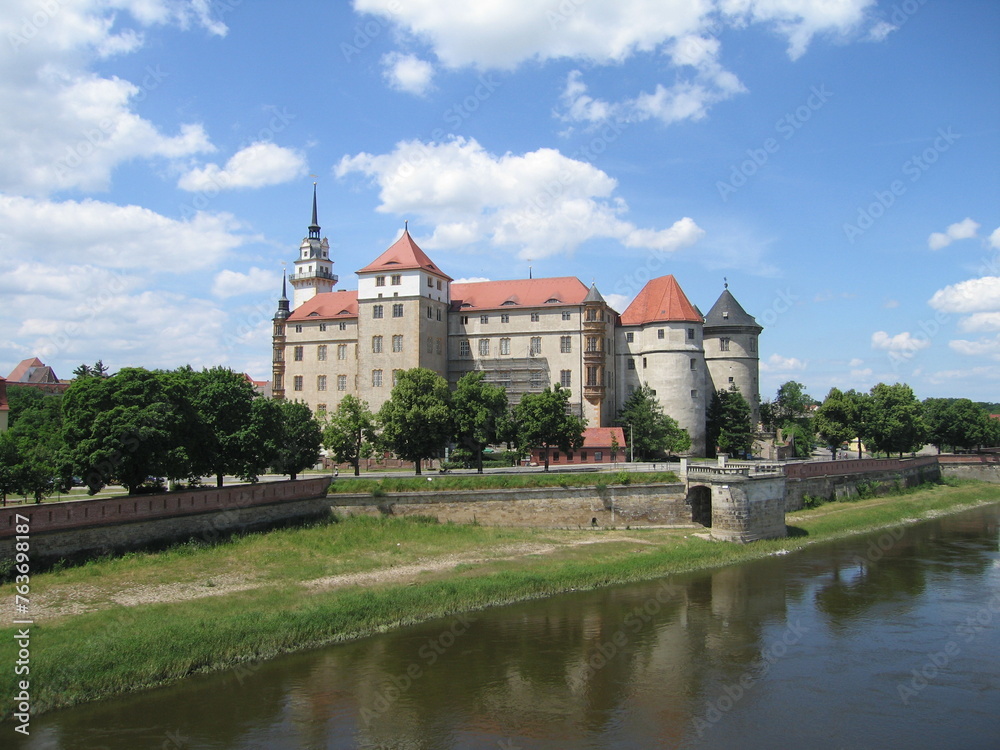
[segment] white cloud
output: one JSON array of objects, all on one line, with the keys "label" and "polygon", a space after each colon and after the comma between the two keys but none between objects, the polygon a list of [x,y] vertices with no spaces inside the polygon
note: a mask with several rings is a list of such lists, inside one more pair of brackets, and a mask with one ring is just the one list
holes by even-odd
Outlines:
[{"label": "white cloud", "polygon": [[864,364],[863,360],[859,358],[852,358],[849,363],[849,367],[853,368],[857,368]]},{"label": "white cloud", "polygon": [[949,341],[950,348],[958,353],[969,356],[989,356],[995,359],[1000,359],[1000,334],[993,337],[981,338],[977,341],[961,340],[962,339]]},{"label": "white cloud", "polygon": [[392,52],[383,56],[381,61],[384,69],[383,75],[392,88],[419,96],[423,96],[431,86],[434,74],[434,69],[432,64],[413,55],[396,52]]},{"label": "white cloud", "polygon": [[784,357],[776,353],[770,356],[767,361],[760,364],[760,369],[765,372],[776,372],[774,373],[801,371],[806,369],[807,363],[795,357]]},{"label": "white cloud", "polygon": [[983,332],[1000,331],[1000,312],[978,312],[963,318],[959,323],[959,330],[966,332]]},{"label": "white cloud", "polygon": [[867,381],[873,374],[872,368],[865,368],[863,369],[852,369],[850,372],[850,376],[852,380],[862,380]]},{"label": "white cloud", "polygon": [[634,295],[630,295],[614,293],[601,294],[609,306],[614,310],[618,312],[621,312],[625,310],[634,298]]},{"label": "white cloud", "polygon": [[970,217],[958,222],[950,225],[944,233],[938,232],[932,233],[928,239],[928,244],[931,250],[936,250],[942,249],[957,240],[966,239],[975,237],[980,224],[974,221]]},{"label": "white cloud", "polygon": [[285,183],[305,175],[308,170],[304,156],[297,151],[268,142],[255,142],[232,156],[222,168],[213,163],[189,171],[178,180],[178,187],[191,192],[216,189],[256,188]]},{"label": "white cloud", "polygon": [[990,246],[995,249],[1000,250],[1000,226],[991,233],[988,241]]},{"label": "white cloud", "polygon": [[239,232],[243,227],[231,215],[199,212],[185,222],[171,219],[148,209],[132,205],[123,206],[92,200],[55,202],[0,194],[0,262],[5,264],[37,256],[39,248],[45,248],[51,264],[72,263],[84,256],[95,265],[113,268],[141,268],[151,271],[183,272],[207,267],[216,263],[229,251],[255,238]]},{"label": "white cloud", "polygon": [[218,297],[225,298],[253,292],[275,292],[278,288],[281,277],[275,273],[252,266],[247,273],[243,273],[225,269],[216,274],[212,288],[212,294]]},{"label": "white cloud", "polygon": [[181,124],[175,134],[167,134],[133,111],[134,105],[163,83],[170,74],[151,64],[133,81],[97,75],[89,69],[100,58],[132,52],[144,43],[142,32],[133,27],[170,23],[184,27],[197,24],[216,34],[224,33],[225,26],[211,20],[204,2],[185,4],[163,0],[85,0],[47,5],[27,0],[6,0],[0,24],[0,101],[5,102],[0,114],[0,191],[42,195],[65,189],[104,190],[109,187],[112,172],[120,163],[137,158],[179,158],[214,150],[201,124]]},{"label": "white cloud", "polygon": [[947,313],[964,313],[987,312],[1000,310],[1000,277],[994,276],[987,276],[976,279],[972,279],[954,284],[937,291],[929,301],[929,305],[935,309]]},{"label": "white cloud", "polygon": [[489,153],[473,139],[456,138],[446,143],[400,142],[392,153],[377,155],[365,153],[344,157],[334,170],[340,177],[357,171],[369,177],[379,186],[381,203],[377,210],[386,213],[416,215],[437,228],[425,245],[429,248],[448,248],[488,240],[494,247],[518,249],[521,258],[539,259],[575,250],[580,244],[595,238],[613,238],[628,247],[672,251],[696,242],[705,233],[687,216],[665,229],[642,229],[621,218],[629,209],[622,198],[614,196],[616,181],[593,165],[566,157],[554,149],[543,148],[522,155],[506,154],[498,156]]},{"label": "white cloud", "polygon": [[930,340],[925,337],[911,335],[909,332],[902,332],[893,336],[884,331],[876,331],[871,338],[871,345],[873,349],[882,350],[898,353],[912,353],[930,346]]},{"label": "white cloud", "polygon": [[475,283],[491,281],[491,279],[487,277],[462,277],[464,278],[455,279],[453,283]]}]

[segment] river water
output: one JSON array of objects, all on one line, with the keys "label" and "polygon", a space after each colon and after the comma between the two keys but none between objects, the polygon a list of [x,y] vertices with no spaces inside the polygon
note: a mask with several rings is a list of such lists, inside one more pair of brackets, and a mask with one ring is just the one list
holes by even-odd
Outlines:
[{"label": "river water", "polygon": [[434,622],[220,674],[193,678],[179,685],[36,717],[24,748],[134,749],[139,748],[366,748],[370,750],[632,748],[1000,748],[1000,506],[995,505],[898,529],[810,547],[802,551],[715,571],[590,592],[579,592]]}]

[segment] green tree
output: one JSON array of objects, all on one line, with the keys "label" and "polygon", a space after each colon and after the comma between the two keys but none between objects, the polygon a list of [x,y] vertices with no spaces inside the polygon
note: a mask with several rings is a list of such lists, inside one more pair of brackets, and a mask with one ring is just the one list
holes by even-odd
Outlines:
[{"label": "green tree", "polygon": [[452,434],[451,397],[447,382],[440,376],[427,368],[414,368],[400,373],[389,400],[383,404],[378,413],[378,421],[382,429],[381,441],[400,458],[414,462],[416,475],[421,474],[421,461],[437,456]]},{"label": "green tree", "polygon": [[678,453],[688,450],[692,444],[688,432],[680,427],[676,420],[665,414],[658,400],[649,385],[643,385],[632,392],[619,412],[615,424],[630,429],[633,444],[632,449],[643,461],[657,457],[663,453]]},{"label": "green tree", "polygon": [[37,501],[57,488],[65,490],[71,486],[72,470],[62,433],[62,394],[49,394],[29,386],[13,386],[8,389],[8,397],[11,407],[8,433],[17,444],[21,463],[18,470],[22,479],[21,494],[34,496]]},{"label": "green tree", "polygon": [[86,377],[93,377],[104,378],[108,377],[108,367],[104,364],[102,360],[99,360],[92,366],[83,363],[73,370],[73,374],[75,379]]},{"label": "green tree", "polygon": [[928,433],[927,426],[923,420],[921,404],[916,400],[912,390],[908,385],[900,383],[889,385],[880,383],[872,388],[870,406],[868,410],[865,439],[872,449],[890,454],[915,451],[925,444]]},{"label": "green tree", "polygon": [[469,372],[460,379],[452,396],[453,435],[456,441],[472,451],[477,464],[477,473],[483,474],[483,449],[499,440],[508,408],[507,396],[505,388],[484,382],[484,374],[480,372]]},{"label": "green tree", "polygon": [[734,383],[729,390],[721,389],[714,393],[707,413],[707,439],[709,451],[713,449],[732,455],[745,455],[752,448],[754,437],[751,407]]},{"label": "green tree", "polygon": [[953,448],[970,449],[995,443],[998,422],[990,417],[988,412],[969,399],[939,398],[927,398],[921,405],[922,415],[928,430],[927,440],[936,446],[940,454],[942,446],[949,446]]},{"label": "green tree", "polygon": [[830,391],[825,399],[816,412],[814,424],[817,433],[830,449],[834,461],[841,445],[857,436],[854,418],[854,401],[839,389],[834,387]]},{"label": "green tree", "polygon": [[339,403],[336,410],[328,415],[326,427],[323,432],[323,445],[332,452],[336,461],[350,463],[354,468],[355,477],[360,475],[360,460],[371,455],[376,439],[376,421],[367,402],[348,394]]},{"label": "green tree", "polygon": [[[308,405],[303,402],[284,400],[278,401],[261,399],[255,403],[255,425],[261,429],[261,434],[257,435],[258,441],[265,441],[262,446],[262,454],[271,453],[271,467],[276,473],[289,475],[290,479],[295,480],[299,472],[316,464],[320,459],[322,440],[322,428],[312,413]],[[273,424],[273,437],[269,442],[263,433],[269,423]]]},{"label": "green tree", "polygon": [[587,424],[583,418],[570,414],[568,410],[570,391],[557,384],[551,387],[546,387],[542,392],[525,394],[515,409],[516,421],[518,425],[519,444],[523,453],[537,447],[542,449],[545,471],[549,471],[549,450],[554,447],[566,451],[581,447],[583,443],[583,432]]},{"label": "green tree", "polygon": [[788,381],[779,387],[776,398],[774,402],[775,420],[779,426],[788,421],[797,420],[808,416],[810,408],[817,402],[805,392],[805,385],[796,381]]},{"label": "green tree", "polygon": [[93,494],[115,478],[133,494],[151,477],[181,478],[190,476],[191,464],[185,444],[182,411],[178,406],[183,398],[181,382],[140,368],[125,368],[107,379],[92,377],[77,379],[63,395],[63,432],[73,466]]},{"label": "green tree", "polygon": [[17,493],[21,486],[21,467],[23,459],[21,455],[17,441],[9,431],[0,432],[0,499],[5,507],[7,500],[7,495]]}]

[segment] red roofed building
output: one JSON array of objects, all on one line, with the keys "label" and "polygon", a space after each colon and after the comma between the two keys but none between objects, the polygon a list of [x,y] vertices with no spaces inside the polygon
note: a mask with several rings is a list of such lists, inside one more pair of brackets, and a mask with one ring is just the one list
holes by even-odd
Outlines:
[{"label": "red roofed building", "polygon": [[[589,427],[584,432],[584,442],[581,448],[565,452],[549,449],[549,465],[572,464],[603,464],[627,461],[628,456],[624,430],[620,427]],[[540,465],[544,464],[543,449],[533,449],[530,462]]]},{"label": "red roofed building", "polygon": [[52,368],[44,364],[38,357],[22,360],[11,372],[7,377],[7,384],[33,387],[48,393],[61,393],[69,387],[69,381],[62,381],[57,377]]},{"label": "red roofed building", "polygon": [[[731,377],[742,388],[756,388],[756,337],[760,330],[727,290],[712,309],[721,318],[710,332],[700,311],[689,301],[675,278],[669,275],[650,280],[621,315],[609,306],[597,289],[572,276],[455,283],[418,245],[406,229],[388,249],[358,271],[357,291],[333,291],[337,281],[327,239],[320,237],[314,188],[312,222],[299,250],[295,273],[289,278],[294,288],[294,304],[290,305],[284,287],[274,319],[273,352],[273,396],[303,400],[317,412],[331,411],[348,392],[364,400],[376,411],[388,398],[399,371],[425,366],[455,384],[466,372],[483,372],[487,381],[504,386],[513,405],[524,395],[558,383],[571,391],[571,409],[593,427],[607,430],[630,393],[644,383],[652,387],[665,411],[690,432],[693,454],[704,454],[706,406],[716,385],[712,378]],[[596,432],[574,461],[608,455],[611,433]],[[729,357],[724,346],[738,338],[738,352]],[[706,361],[706,345],[715,347],[710,365]],[[759,403],[755,392],[746,394],[753,404]]]}]

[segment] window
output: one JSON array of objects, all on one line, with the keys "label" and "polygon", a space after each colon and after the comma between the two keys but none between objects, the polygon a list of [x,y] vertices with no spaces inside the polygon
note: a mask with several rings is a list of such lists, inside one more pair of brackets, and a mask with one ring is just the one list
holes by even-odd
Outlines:
[{"label": "window", "polygon": [[376,286],[379,287],[384,287],[385,285],[385,276],[377,276],[376,279]]},{"label": "window", "polygon": [[603,452],[601,451],[596,451],[595,450],[594,457],[595,462],[602,462],[603,460]]},{"label": "window", "polygon": [[531,355],[536,355],[541,353],[541,337],[531,337],[530,342],[530,346],[529,351]]},{"label": "window", "polygon": [[642,360],[643,362],[643,369],[646,369],[647,367],[647,358],[645,357],[644,356]]},{"label": "window", "polygon": [[573,451],[568,451],[567,454],[567,461],[568,461],[572,462],[574,454]]},{"label": "window", "polygon": [[552,463],[559,462],[560,457],[560,454],[558,450],[552,452],[552,458]]},{"label": "window", "polygon": [[693,328],[688,328],[687,331],[687,339],[690,340],[694,340],[695,336],[695,329]]},{"label": "window", "polygon": [[398,384],[399,380],[399,376],[402,371],[398,369],[394,369],[392,372],[392,386],[394,387]]},{"label": "window", "polygon": [[694,371],[697,367],[697,360],[693,358],[691,359],[690,360],[690,370]]},{"label": "window", "polygon": [[327,410],[327,405],[324,403],[318,403],[316,409],[318,416],[322,416],[326,414]]},{"label": "window", "polygon": [[383,381],[382,377],[383,373],[381,369],[372,370],[372,387],[382,387]]},{"label": "window", "polygon": [[282,390],[283,386],[283,379],[281,374],[274,374],[274,390]]},{"label": "window", "polygon": [[319,324],[319,331],[324,333],[327,329],[327,325],[326,323],[323,323]]},{"label": "window", "polygon": [[433,337],[428,336],[426,340],[426,350],[428,354],[433,353],[433,348],[434,344],[433,341]]},{"label": "window", "polygon": [[438,290],[442,290],[442,284],[441,280],[437,280],[436,283],[436,289]]},{"label": "window", "polygon": [[426,315],[428,319],[432,319],[433,317],[433,310],[432,306],[428,306],[426,310]]},{"label": "window", "polygon": [[373,319],[383,319],[383,305],[379,304],[373,306]]},{"label": "window", "polygon": [[730,351],[730,338],[720,338],[720,351]]},{"label": "window", "polygon": [[317,391],[326,391],[327,387],[327,375],[317,375]]},{"label": "window", "polygon": [[293,355],[294,361],[303,361],[303,350],[304,352],[303,346],[295,346],[293,350]]},{"label": "window", "polygon": [[298,333],[302,333],[303,329],[302,325],[295,325],[295,332]]},{"label": "window", "polygon": [[434,284],[434,280],[430,277],[427,277],[427,285],[428,287],[433,288]]},{"label": "window", "polygon": [[730,376],[728,379],[728,382],[732,384],[733,382],[734,384],[734,377]]},{"label": "window", "polygon": [[600,352],[600,343],[601,339],[599,337],[589,336],[586,339],[586,352]]},{"label": "window", "polygon": [[481,315],[480,318],[480,323],[483,324],[488,324],[489,319],[489,315]]},{"label": "window", "polygon": [[581,462],[586,463],[588,459],[588,452],[586,451],[581,451]]},{"label": "window", "polygon": [[530,317],[530,321],[533,322],[539,322],[540,318],[540,317],[539,313],[531,313]]},{"label": "window", "polygon": [[627,332],[626,335],[626,340],[629,344],[634,342],[634,332]]},{"label": "window", "polygon": [[570,353],[572,350],[572,340],[570,336],[560,336],[560,353]]},{"label": "window", "polygon": [[665,332],[662,328],[657,330],[657,338],[661,340],[665,339]]},{"label": "window", "polygon": [[346,360],[347,344],[338,344],[337,347],[337,360]]},{"label": "window", "polygon": [[319,345],[317,348],[317,355],[318,361],[327,361],[327,345]]},{"label": "window", "polygon": [[283,361],[284,357],[284,348],[279,348],[275,350],[275,355],[274,357],[275,361]]},{"label": "window", "polygon": [[392,318],[403,318],[403,304],[399,303],[392,304]]},{"label": "window", "polygon": [[561,370],[560,377],[560,385],[565,388],[571,387],[572,371],[567,369],[563,369],[565,370]]},{"label": "window", "polygon": [[635,370],[635,360],[631,358],[627,360],[627,369],[630,370]]},{"label": "window", "polygon": [[372,337],[372,353],[381,353],[383,349],[382,345],[383,343],[383,338],[380,334]]},{"label": "window", "polygon": [[435,338],[435,354],[441,355],[442,351],[442,338]]},{"label": "window", "polygon": [[294,376],[293,383],[293,387],[294,391],[302,391],[304,379],[302,375]]},{"label": "window", "polygon": [[571,320],[571,312],[569,311],[563,311],[561,316],[563,321],[567,321]]},{"label": "window", "polygon": [[509,314],[501,314],[501,323],[509,323],[510,318]]},{"label": "window", "polygon": [[392,350],[395,354],[403,351],[403,335],[392,335]]},{"label": "window", "polygon": [[466,357],[470,356],[470,345],[468,340],[462,340],[460,342],[459,357]]},{"label": "window", "polygon": [[586,320],[589,322],[593,322],[597,320],[597,310],[593,308],[586,309]]},{"label": "window", "polygon": [[460,317],[460,321],[462,325],[467,325],[469,321],[469,317],[464,315]]},{"label": "window", "polygon": [[344,331],[347,329],[347,323],[345,322],[340,322],[339,325],[339,330]]},{"label": "window", "polygon": [[723,311],[722,315],[723,319],[728,319],[729,317],[729,311],[727,310],[728,311]]},{"label": "window", "polygon": [[479,339],[479,355],[484,357],[489,356],[490,346],[490,339]]},{"label": "window", "polygon": [[530,376],[529,386],[533,389],[540,389],[544,387],[543,380],[541,374],[532,372]]},{"label": "window", "polygon": [[586,386],[601,386],[601,379],[600,368],[596,366],[588,366],[586,369]]},{"label": "window", "polygon": [[394,285],[400,285],[401,283],[401,276],[400,274],[396,274],[391,276],[391,284]]},{"label": "window", "polygon": [[337,391],[345,391],[347,387],[347,375],[337,375]]},{"label": "window", "polygon": [[696,389],[692,389],[691,392],[691,398],[693,399],[697,399],[698,395],[698,390]]},{"label": "window", "polygon": [[749,341],[749,351],[754,352],[757,350],[757,342],[755,338],[751,337]]},{"label": "window", "polygon": [[510,338],[500,338],[500,355],[510,355]]}]

